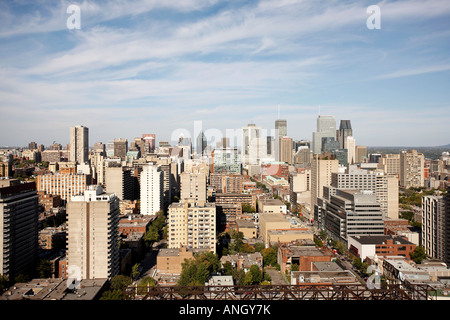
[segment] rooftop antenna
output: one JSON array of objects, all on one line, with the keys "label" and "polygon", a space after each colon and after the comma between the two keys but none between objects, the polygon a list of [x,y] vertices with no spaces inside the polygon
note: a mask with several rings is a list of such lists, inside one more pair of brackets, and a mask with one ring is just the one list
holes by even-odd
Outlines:
[{"label": "rooftop antenna", "polygon": [[280,119],[280,106],[278,103],[278,119]]}]

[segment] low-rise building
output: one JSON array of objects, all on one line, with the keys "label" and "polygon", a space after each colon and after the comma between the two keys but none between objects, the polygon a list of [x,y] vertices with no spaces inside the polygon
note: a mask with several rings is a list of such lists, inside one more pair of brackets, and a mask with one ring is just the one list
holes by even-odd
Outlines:
[{"label": "low-rise building", "polygon": [[194,255],[194,251],[185,247],[178,248],[174,248],[160,249],[157,258],[157,272],[163,274],[181,274],[182,268],[182,264],[185,259],[191,259]]},{"label": "low-rise building", "polygon": [[220,261],[223,267],[226,262],[230,262],[233,268],[239,270],[243,269],[247,273],[252,265],[257,265],[262,271],[263,267],[263,255],[259,252],[254,253],[240,253],[227,255],[222,257]]},{"label": "low-rise building", "polygon": [[291,266],[295,264],[299,266],[299,271],[312,271],[313,267],[312,263],[321,261],[322,262],[332,262],[332,255],[319,249],[319,248],[307,246],[301,246],[286,244],[279,244],[278,249],[278,254],[277,261],[280,266],[282,274],[287,270],[291,270]]},{"label": "low-rise building", "polygon": [[376,236],[354,236],[348,238],[348,250],[353,254],[361,258],[361,260],[365,260],[369,256],[374,256],[375,254],[380,257],[395,256],[402,256],[409,259],[410,257],[409,253],[413,252],[417,245],[403,237],[390,235],[378,235]]}]

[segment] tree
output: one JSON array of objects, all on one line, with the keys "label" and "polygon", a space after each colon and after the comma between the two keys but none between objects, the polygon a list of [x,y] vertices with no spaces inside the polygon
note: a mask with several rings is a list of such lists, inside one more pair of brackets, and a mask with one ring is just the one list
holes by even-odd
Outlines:
[{"label": "tree", "polygon": [[112,276],[110,288],[114,290],[120,290],[122,291],[128,286],[132,283],[132,279],[130,277],[123,275],[117,275],[113,277]]},{"label": "tree", "polygon": [[256,209],[248,203],[242,203],[242,212],[245,213],[255,213],[256,211]]},{"label": "tree", "polygon": [[131,273],[131,278],[134,279],[139,275],[139,269],[140,265],[141,264],[137,263],[133,265]]},{"label": "tree", "polygon": [[256,242],[254,246],[255,252],[261,252],[261,249],[262,251],[265,247],[265,244],[264,243],[258,242],[257,244]]},{"label": "tree", "polygon": [[223,266],[222,269],[222,273],[225,275],[232,275],[233,273],[233,269],[232,265],[230,261],[226,261]]},{"label": "tree", "polygon": [[139,284],[140,285],[145,286],[149,285],[147,286],[155,286],[156,284],[156,280],[149,276],[145,276],[147,277],[142,278]]},{"label": "tree", "polygon": [[42,260],[39,261],[37,269],[38,277],[41,278],[50,278],[52,274],[52,267],[50,261],[42,259]]},{"label": "tree", "polygon": [[109,286],[109,290],[105,291],[100,299],[101,300],[122,300],[125,298],[123,293],[126,287],[130,285],[132,283],[132,279],[130,277],[123,275],[115,275],[111,280]]},{"label": "tree", "polygon": [[413,252],[410,252],[410,256],[413,261],[418,264],[422,263],[423,260],[427,258],[427,255],[424,248],[421,246],[417,246],[414,250]]},{"label": "tree", "polygon": [[264,266],[266,266],[270,265],[275,267],[278,265],[277,262],[277,251],[272,247],[261,250],[262,257],[263,255]]},{"label": "tree", "polygon": [[249,272],[252,276],[252,280],[251,284],[259,284],[263,279],[263,274],[258,265],[252,265],[250,268],[248,274]]},{"label": "tree", "polygon": [[200,254],[197,254],[194,258],[190,259],[186,259],[182,264],[182,270],[178,284],[179,285],[183,286],[200,285],[204,285],[208,279],[211,273],[219,271],[220,267],[220,263],[217,255],[211,252],[204,252]]},{"label": "tree", "polygon": [[3,290],[7,288],[8,284],[8,278],[6,276],[2,275],[0,275],[0,295],[3,291]]}]

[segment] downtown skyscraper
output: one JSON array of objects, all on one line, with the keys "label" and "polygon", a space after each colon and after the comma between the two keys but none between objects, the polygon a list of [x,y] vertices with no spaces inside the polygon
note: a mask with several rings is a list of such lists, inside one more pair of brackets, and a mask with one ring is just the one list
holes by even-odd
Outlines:
[{"label": "downtown skyscraper", "polygon": [[319,115],[317,119],[317,131],[313,133],[312,140],[312,148],[313,154],[318,154],[322,153],[322,144],[323,138],[332,138],[336,141],[336,121],[333,116],[325,115]]}]

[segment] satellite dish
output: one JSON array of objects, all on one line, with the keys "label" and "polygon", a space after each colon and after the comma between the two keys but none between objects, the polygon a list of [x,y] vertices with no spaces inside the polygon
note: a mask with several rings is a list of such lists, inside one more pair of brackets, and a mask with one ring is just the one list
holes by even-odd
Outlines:
[{"label": "satellite dish", "polygon": [[405,281],[405,275],[401,272],[399,272],[398,276],[401,281]]}]

